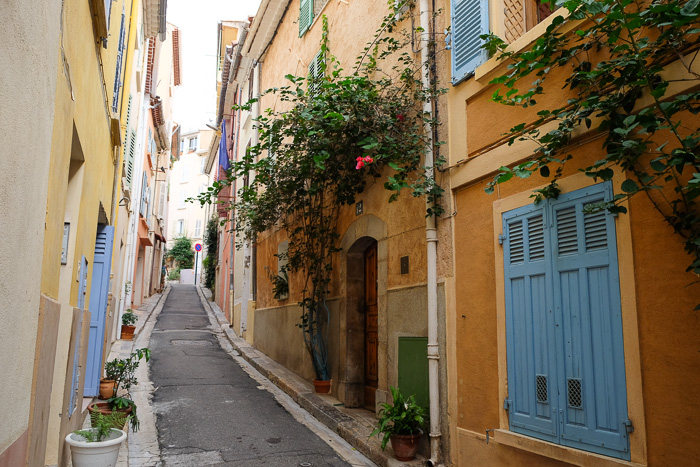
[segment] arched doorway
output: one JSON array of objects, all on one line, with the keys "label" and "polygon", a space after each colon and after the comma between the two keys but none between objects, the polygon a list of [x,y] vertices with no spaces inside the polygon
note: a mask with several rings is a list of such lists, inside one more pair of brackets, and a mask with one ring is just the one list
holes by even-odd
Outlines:
[{"label": "arched doorway", "polygon": [[340,362],[338,374],[339,381],[337,397],[348,407],[364,407],[375,412],[377,402],[382,402],[385,398],[387,377],[386,373],[387,357],[386,352],[387,236],[385,223],[373,215],[364,215],[356,220],[346,231],[341,241],[341,274],[340,337]]}]

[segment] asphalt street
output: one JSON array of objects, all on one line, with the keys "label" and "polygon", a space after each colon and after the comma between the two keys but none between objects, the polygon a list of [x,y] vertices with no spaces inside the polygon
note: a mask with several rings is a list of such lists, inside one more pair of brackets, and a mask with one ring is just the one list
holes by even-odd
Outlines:
[{"label": "asphalt street", "polygon": [[151,350],[150,377],[154,387],[153,404],[162,459],[166,467],[203,466],[349,466],[332,448],[307,427],[299,422],[258,382],[252,378],[221,346],[194,286],[173,285],[151,335],[149,346]]}]

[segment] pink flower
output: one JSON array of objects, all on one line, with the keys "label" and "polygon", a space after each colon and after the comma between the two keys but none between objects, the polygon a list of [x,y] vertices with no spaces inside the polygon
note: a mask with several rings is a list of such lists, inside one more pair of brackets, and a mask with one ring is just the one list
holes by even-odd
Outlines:
[{"label": "pink flower", "polygon": [[370,156],[368,155],[364,157],[364,162],[368,164],[372,163],[373,162],[373,158]]},{"label": "pink flower", "polygon": [[358,170],[364,167],[365,163],[362,157],[361,156],[356,158],[357,163],[356,168],[356,170]]}]

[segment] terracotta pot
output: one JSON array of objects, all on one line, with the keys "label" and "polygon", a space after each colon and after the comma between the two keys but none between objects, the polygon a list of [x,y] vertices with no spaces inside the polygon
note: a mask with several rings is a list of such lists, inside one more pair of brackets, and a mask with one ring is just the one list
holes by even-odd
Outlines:
[{"label": "terracotta pot", "polygon": [[411,461],[415,459],[419,440],[422,434],[422,430],[417,433],[410,435],[404,435],[392,434],[390,438],[392,448],[394,452],[394,456],[401,461]]},{"label": "terracotta pot", "polygon": [[135,326],[133,325],[122,325],[121,332],[121,337],[119,337],[123,340],[132,340],[135,330]]},{"label": "terracotta pot", "polygon": [[103,400],[108,399],[112,397],[116,394],[116,380],[109,380],[104,378],[100,380],[99,399]]},{"label": "terracotta pot", "polygon": [[330,393],[331,388],[332,380],[318,380],[314,379],[313,382],[316,394],[317,393],[322,394],[326,394]]},{"label": "terracotta pot", "polygon": [[91,404],[88,408],[91,418],[91,424],[94,424],[96,420],[96,414],[101,413],[107,415],[114,413],[118,413],[121,415],[115,418],[115,422],[112,427],[121,430],[124,428],[132,411],[131,407],[124,409],[118,409],[112,410],[107,402],[101,402],[99,403]]}]

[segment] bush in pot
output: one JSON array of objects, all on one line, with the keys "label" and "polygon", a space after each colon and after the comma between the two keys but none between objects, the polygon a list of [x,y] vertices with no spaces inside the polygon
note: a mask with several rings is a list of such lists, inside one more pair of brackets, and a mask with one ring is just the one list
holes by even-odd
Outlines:
[{"label": "bush in pot", "polygon": [[122,320],[121,339],[128,340],[132,340],[135,330],[135,323],[137,322],[138,318],[132,309],[128,308],[122,316]]},{"label": "bush in pot", "polygon": [[130,388],[138,384],[135,373],[142,359],[150,361],[150,350],[147,348],[141,348],[134,351],[126,358],[121,359],[117,358],[109,362],[105,365],[105,371],[107,375],[113,377],[116,382],[116,386],[111,397],[106,402],[94,404],[89,407],[92,422],[94,425],[99,414],[114,414],[113,420],[115,428],[123,427],[128,419],[134,432],[138,431],[139,425],[139,420],[136,413],[136,405],[130,395]]},{"label": "bush in pot", "polygon": [[394,404],[383,403],[379,415],[378,425],[370,436],[383,434],[381,447],[383,451],[390,440],[395,457],[401,461],[409,461],[414,459],[418,446],[418,441],[422,433],[421,429],[425,423],[425,409],[416,403],[413,395],[406,398],[398,388],[390,387]]},{"label": "bush in pot", "polygon": [[71,448],[72,462],[73,467],[106,467],[116,465],[121,445],[126,438],[126,433],[119,429],[113,428],[116,416],[115,414],[98,414],[92,421],[92,429],[74,431],[64,438]]}]

